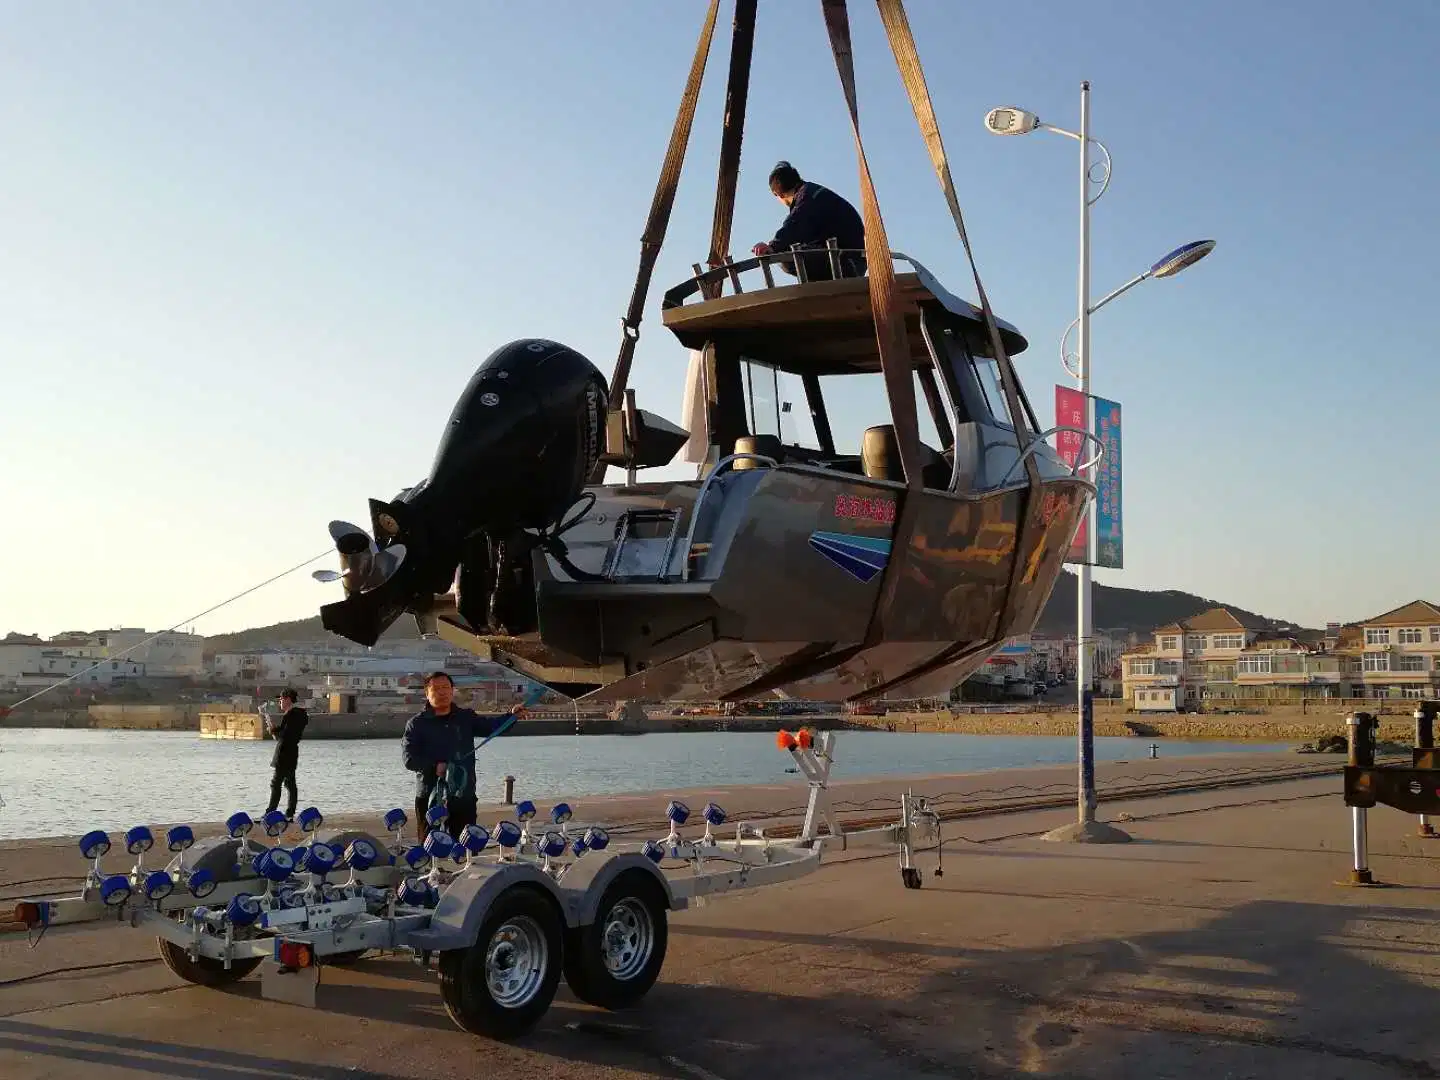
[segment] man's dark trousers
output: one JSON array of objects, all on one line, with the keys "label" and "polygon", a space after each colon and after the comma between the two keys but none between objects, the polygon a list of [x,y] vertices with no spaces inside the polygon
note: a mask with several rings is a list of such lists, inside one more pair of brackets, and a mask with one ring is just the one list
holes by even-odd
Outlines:
[{"label": "man's dark trousers", "polygon": [[293,820],[296,812],[298,797],[296,774],[298,762],[295,756],[291,756],[276,763],[273,769],[270,796],[267,812],[274,811],[278,806],[283,785],[288,796],[286,814],[287,819]]}]

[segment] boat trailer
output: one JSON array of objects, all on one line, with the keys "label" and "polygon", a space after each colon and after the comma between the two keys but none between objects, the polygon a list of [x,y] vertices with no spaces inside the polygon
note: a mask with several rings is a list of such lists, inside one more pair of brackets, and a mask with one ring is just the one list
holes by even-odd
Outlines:
[{"label": "boat trailer", "polygon": [[[692,824],[690,807],[674,799],[667,805],[668,835],[641,843],[613,840],[602,825],[576,823],[571,806],[559,802],[543,821],[529,799],[492,829],[469,824],[454,837],[444,829],[444,807],[432,807],[424,845],[402,841],[408,815],[394,808],[383,819],[390,843],[356,830],[321,833],[325,818],[312,806],[296,817],[304,839],[294,848],[279,843],[290,823],[277,811],[258,822],[268,844],[251,836],[257,823],[243,810],[227,819],[223,836],[197,840],[190,825],[174,825],[162,838],[171,859],[163,866],[144,865],[156,841],[149,827],[138,825],[123,835],[124,850],[136,860],[128,873],[102,869],[112,841],[102,829],[80,839],[80,854],[92,864],[80,895],[20,900],[0,916],[0,937],[24,934],[36,945],[46,933],[123,926],[155,934],[163,963],[187,982],[218,989],[261,969],[261,997],[315,1008],[322,966],[352,963],[373,949],[408,953],[417,964],[437,972],[445,1008],[458,1027],[482,1037],[509,1039],[531,1030],[549,1008],[562,976],[578,999],[608,1010],[634,1005],[654,986],[666,955],[668,913],[701,904],[709,897],[796,880],[818,869],[825,855],[865,844],[897,845],[903,885],[919,889],[922,877],[913,860],[918,846],[940,843],[940,817],[924,797],[902,794],[897,821],[845,832],[831,807],[829,789],[836,733],[778,732],[778,746],[792,755],[810,790],[798,836],[781,839],[750,823],[733,822],[733,835],[721,835],[729,816],[712,801]],[[684,834],[704,821],[703,835]]]},{"label": "boat trailer", "polygon": [[1411,763],[1407,765],[1377,765],[1375,761],[1378,718],[1371,713],[1359,712],[1347,716],[1348,756],[1344,774],[1344,798],[1352,813],[1353,862],[1348,882],[1358,885],[1377,885],[1368,862],[1368,810],[1379,803],[1419,817],[1417,835],[1433,839],[1437,834],[1430,818],[1440,813],[1440,753],[1434,742],[1435,719],[1440,713],[1440,701],[1421,701],[1414,710],[1415,736]]}]

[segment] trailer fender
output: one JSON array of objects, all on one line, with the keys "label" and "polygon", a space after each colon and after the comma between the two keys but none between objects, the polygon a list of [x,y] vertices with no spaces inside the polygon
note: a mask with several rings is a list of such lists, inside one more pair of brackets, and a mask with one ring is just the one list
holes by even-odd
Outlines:
[{"label": "trailer fender", "polygon": [[587,925],[595,920],[600,900],[609,884],[622,873],[636,868],[651,875],[662,889],[668,910],[680,910],[688,906],[687,900],[675,896],[668,878],[651,860],[638,853],[625,852],[616,854],[607,859],[581,858],[565,872],[562,882],[570,908],[567,912],[567,924],[572,927]]},{"label": "trailer fender", "polygon": [[535,866],[523,862],[471,868],[458,876],[445,888],[426,928],[400,935],[399,945],[417,950],[438,952],[471,947],[475,943],[488,910],[500,894],[516,887],[534,888],[549,896],[563,915],[566,906],[553,879]]}]

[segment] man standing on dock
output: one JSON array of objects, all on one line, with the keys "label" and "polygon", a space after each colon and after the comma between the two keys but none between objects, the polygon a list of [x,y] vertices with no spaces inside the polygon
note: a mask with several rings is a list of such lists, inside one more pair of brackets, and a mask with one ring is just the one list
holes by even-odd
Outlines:
[{"label": "man standing on dock", "polygon": [[455,837],[465,826],[476,822],[477,806],[474,759],[476,738],[489,738],[525,716],[524,706],[516,706],[506,714],[487,716],[454,704],[454,684],[448,673],[436,670],[425,679],[427,707],[408,720],[401,740],[404,768],[416,774],[416,814],[418,839],[422,845],[428,832],[426,813],[439,788],[447,810],[446,831]]},{"label": "man standing on dock", "polygon": [[267,715],[266,720],[267,731],[275,738],[277,744],[272,757],[272,783],[267,813],[277,810],[283,783],[287,797],[286,820],[293,821],[296,812],[298,797],[296,777],[298,762],[298,747],[308,722],[308,712],[297,705],[298,691],[287,688],[280,696],[280,704],[284,711],[278,725]]}]

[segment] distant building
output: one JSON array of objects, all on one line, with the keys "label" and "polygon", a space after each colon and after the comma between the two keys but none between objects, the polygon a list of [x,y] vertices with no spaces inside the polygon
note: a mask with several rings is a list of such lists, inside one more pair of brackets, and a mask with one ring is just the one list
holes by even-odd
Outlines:
[{"label": "distant building", "polygon": [[148,678],[198,677],[205,674],[204,651],[204,638],[198,635],[178,632],[157,633],[137,628],[118,628],[98,631],[69,631],[56,635],[48,644],[61,648],[68,654],[98,659],[113,658],[130,660],[142,664]]},{"label": "distant building", "polygon": [[145,674],[145,665],[129,659],[99,660],[82,650],[58,646],[52,643],[35,644],[7,642],[0,644],[0,689],[33,689],[53,685],[78,674],[73,686],[110,686],[141,677]]},{"label": "distant building", "polygon": [[247,688],[288,683],[317,693],[372,691],[393,692],[409,687],[418,689],[429,670],[448,669],[458,675],[475,671],[482,666],[471,653],[456,654],[449,645],[440,650],[407,650],[408,654],[396,655],[389,653],[355,652],[306,646],[255,649],[215,654],[211,663],[211,672],[216,679]]},{"label": "distant building", "polygon": [[1376,698],[1440,698],[1440,608],[1425,601],[1416,601],[1349,627],[1331,623],[1319,641],[1308,641],[1289,633],[1274,633],[1246,623],[1222,607],[1155,630],[1151,642],[1128,650],[1122,659],[1124,696],[1135,709],[1170,711],[1209,700],[1242,699]]}]

